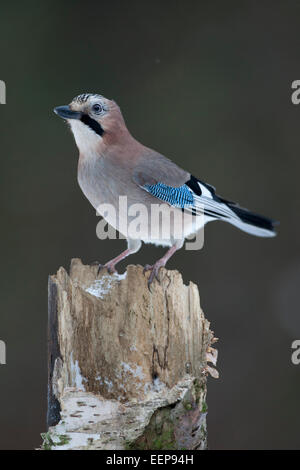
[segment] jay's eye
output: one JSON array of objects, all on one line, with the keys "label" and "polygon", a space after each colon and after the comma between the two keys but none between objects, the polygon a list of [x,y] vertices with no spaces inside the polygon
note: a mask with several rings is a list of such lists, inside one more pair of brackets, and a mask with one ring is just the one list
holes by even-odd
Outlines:
[{"label": "jay's eye", "polygon": [[103,109],[101,105],[99,104],[95,104],[92,106],[92,110],[97,114],[101,113],[102,109]]}]

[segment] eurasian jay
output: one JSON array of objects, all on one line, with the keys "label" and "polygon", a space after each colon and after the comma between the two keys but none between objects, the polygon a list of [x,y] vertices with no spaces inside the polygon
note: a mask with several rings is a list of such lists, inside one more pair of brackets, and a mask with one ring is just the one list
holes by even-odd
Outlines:
[{"label": "eurasian jay", "polygon": [[[111,225],[127,238],[127,249],[104,265],[110,272],[114,272],[116,264],[129,255],[137,252],[141,247],[142,241],[170,247],[165,255],[152,266],[147,265],[144,270],[151,270],[149,285],[158,274],[160,267],[164,266],[173,254],[183,246],[185,238],[196,232],[206,223],[213,220],[220,220],[228,222],[244,231],[256,236],[271,237],[275,235],[273,220],[253,213],[217,195],[214,187],[199,180],[164,156],[138,142],[128,130],[119,107],[115,102],[97,94],[87,93],[75,97],[69,105],[56,107],[53,111],[69,123],[79,150],[78,181],[83,192],[92,205],[106,220]],[[149,231],[133,238],[122,228],[128,226],[129,217],[127,208],[134,204],[142,204],[150,211],[152,204],[167,204],[178,216],[186,211],[193,215],[184,226],[181,237],[175,236],[176,222],[171,223],[169,237],[151,237],[151,216],[148,220]],[[115,208],[117,217],[112,218],[108,213],[100,208],[108,204]],[[120,208],[120,196],[126,196],[128,206],[124,209]]]}]

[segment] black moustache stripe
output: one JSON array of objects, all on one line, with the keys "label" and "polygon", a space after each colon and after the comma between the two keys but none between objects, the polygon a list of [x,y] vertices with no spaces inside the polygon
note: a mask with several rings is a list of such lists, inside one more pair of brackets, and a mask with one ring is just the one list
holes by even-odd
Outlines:
[{"label": "black moustache stripe", "polygon": [[95,132],[100,136],[102,136],[104,132],[104,131],[100,124],[96,121],[86,114],[83,114],[80,119],[81,121],[82,122],[88,126]]}]

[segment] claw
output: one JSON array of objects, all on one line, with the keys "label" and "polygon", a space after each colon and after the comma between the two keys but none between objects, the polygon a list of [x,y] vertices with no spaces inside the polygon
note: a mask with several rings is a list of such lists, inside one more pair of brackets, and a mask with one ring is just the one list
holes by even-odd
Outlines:
[{"label": "claw", "polygon": [[99,263],[97,271],[97,278],[99,276],[100,272],[104,267],[104,265]]},{"label": "claw", "polygon": [[154,268],[155,276],[156,278],[159,283],[161,282],[161,279],[159,275],[161,267],[163,266],[159,265],[155,270]]},{"label": "claw", "polygon": [[151,273],[148,280],[148,287],[151,292],[151,289],[150,288],[152,283],[154,279],[154,275],[156,277],[155,273],[155,269],[153,265],[153,267]]},{"label": "claw", "polygon": [[148,271],[152,269],[153,267],[154,266],[148,264],[146,265],[145,266],[143,270],[143,274],[144,274]]},{"label": "claw", "polygon": [[148,287],[151,293],[151,289],[150,287],[155,277],[160,284],[159,272],[161,267],[162,267],[161,263],[156,263],[152,266],[150,265],[146,265],[144,268],[143,272],[144,274],[148,271],[150,270],[151,272],[148,281]]},{"label": "claw", "polygon": [[114,265],[113,265],[108,264],[104,266],[106,267],[109,274],[117,273],[117,271],[114,266]]},{"label": "claw", "polygon": [[100,264],[98,265],[97,276],[98,277],[102,269],[107,269],[107,272],[110,274],[117,273],[117,271],[114,267],[114,265],[110,265],[109,263],[105,264]]}]

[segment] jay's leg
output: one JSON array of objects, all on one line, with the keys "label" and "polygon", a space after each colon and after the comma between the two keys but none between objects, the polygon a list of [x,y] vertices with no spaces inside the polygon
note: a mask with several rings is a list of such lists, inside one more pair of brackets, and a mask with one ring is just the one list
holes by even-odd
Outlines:
[{"label": "jay's leg", "polygon": [[166,265],[167,261],[172,257],[175,252],[183,246],[183,241],[176,241],[169,249],[162,258],[161,258],[157,261],[156,261],[154,265],[146,265],[144,269],[144,273],[149,270],[151,270],[151,273],[148,280],[148,287],[150,288],[152,282],[153,282],[155,276],[158,281],[159,281],[159,277],[158,276],[160,268]]},{"label": "jay's leg", "polygon": [[97,275],[98,275],[102,268],[107,268],[108,272],[112,273],[116,272],[115,265],[130,255],[137,252],[141,247],[142,243],[140,240],[134,239],[127,239],[128,246],[129,247],[116,257],[109,261],[103,265],[99,264]]}]

